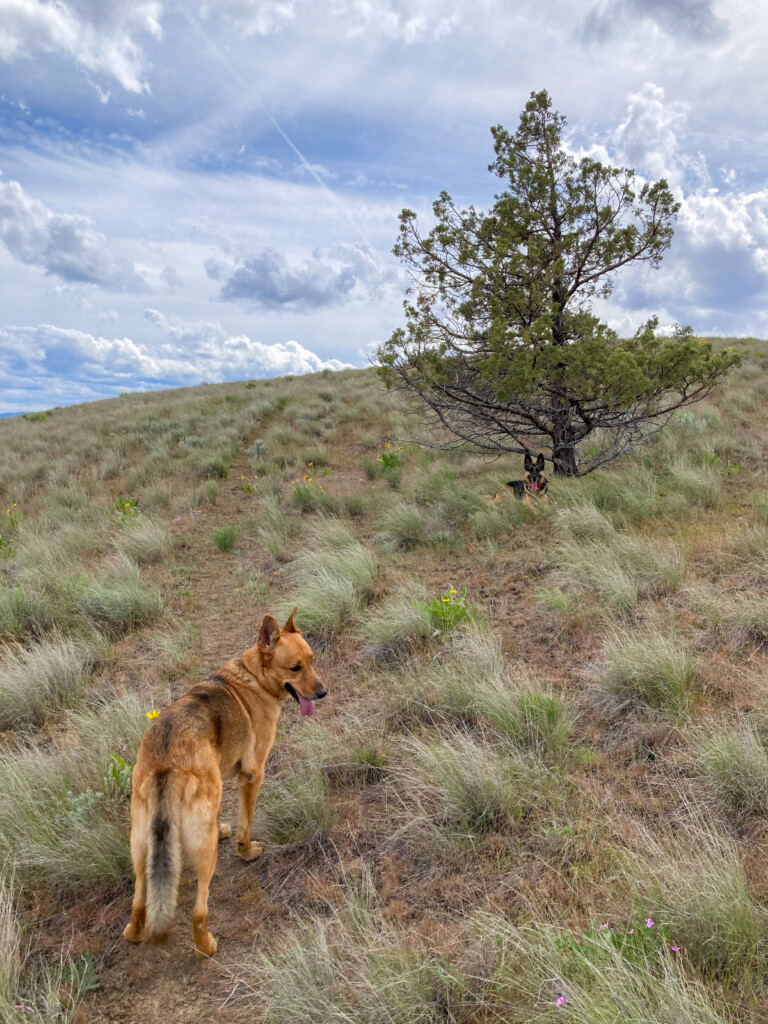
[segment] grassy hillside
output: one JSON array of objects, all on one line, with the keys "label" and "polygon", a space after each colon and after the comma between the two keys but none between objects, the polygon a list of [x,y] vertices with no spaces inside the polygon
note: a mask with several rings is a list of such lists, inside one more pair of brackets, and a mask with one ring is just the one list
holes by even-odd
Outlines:
[{"label": "grassy hillside", "polygon": [[[191,1019],[296,1024],[571,1021],[581,1024],[713,1024],[767,1020],[768,776],[768,477],[763,454],[768,435],[768,343],[747,340],[745,364],[713,399],[678,417],[653,443],[609,472],[550,485],[550,508],[539,516],[512,500],[489,507],[482,499],[522,472],[515,459],[490,464],[466,451],[442,454],[409,443],[426,433],[420,414],[387,397],[371,370],[136,395],[0,422],[0,869],[0,1020],[181,1024]],[[191,880],[183,881],[176,927],[166,947],[130,947],[120,939],[133,894],[127,831],[130,770],[147,716],[253,642],[263,613],[286,615],[295,604],[330,695],[310,720],[286,704],[253,826],[265,855],[246,865],[223,843],[211,891],[211,929],[220,942],[217,957],[200,965],[191,953]],[[232,820],[237,796],[229,787],[222,818]]]}]

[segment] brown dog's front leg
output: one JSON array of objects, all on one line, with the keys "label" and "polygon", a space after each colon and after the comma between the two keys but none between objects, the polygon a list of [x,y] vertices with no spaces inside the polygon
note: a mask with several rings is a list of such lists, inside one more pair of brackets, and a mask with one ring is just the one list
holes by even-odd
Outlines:
[{"label": "brown dog's front leg", "polygon": [[240,784],[239,792],[238,821],[236,844],[238,855],[245,860],[251,860],[262,854],[262,847],[259,843],[251,840],[251,832],[253,816],[257,799],[263,779],[263,771],[241,772],[239,780]]}]

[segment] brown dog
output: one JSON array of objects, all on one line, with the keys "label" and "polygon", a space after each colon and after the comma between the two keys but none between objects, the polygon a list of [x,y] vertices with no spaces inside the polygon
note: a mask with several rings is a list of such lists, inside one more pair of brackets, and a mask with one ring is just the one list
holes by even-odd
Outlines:
[{"label": "brown dog", "polygon": [[197,897],[193,911],[194,946],[199,955],[212,955],[218,946],[208,929],[208,893],[217,858],[218,840],[232,834],[228,826],[218,826],[223,778],[239,778],[237,853],[246,861],[261,855],[261,845],[251,840],[251,823],[267,757],[273,743],[283,700],[292,695],[299,702],[301,715],[313,715],[315,700],[327,694],[313,668],[314,654],[295,625],[296,608],[282,630],[273,616],[264,617],[255,646],[228,661],[219,671],[164,709],[143,737],[133,775],[131,806],[131,853],[137,881],[130,920],[123,933],[130,942],[165,939],[173,923],[182,859],[190,861],[197,874]]}]

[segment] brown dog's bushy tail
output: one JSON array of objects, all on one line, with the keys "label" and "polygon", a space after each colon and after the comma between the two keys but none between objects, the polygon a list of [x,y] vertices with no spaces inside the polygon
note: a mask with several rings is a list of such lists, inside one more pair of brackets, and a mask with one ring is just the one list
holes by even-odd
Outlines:
[{"label": "brown dog's bushy tail", "polygon": [[147,866],[147,902],[146,919],[150,937],[163,938],[171,928],[176,908],[177,894],[182,861],[178,795],[175,791],[177,787],[177,780],[172,773],[166,770],[159,770],[154,775],[154,797],[151,801],[151,806]]}]

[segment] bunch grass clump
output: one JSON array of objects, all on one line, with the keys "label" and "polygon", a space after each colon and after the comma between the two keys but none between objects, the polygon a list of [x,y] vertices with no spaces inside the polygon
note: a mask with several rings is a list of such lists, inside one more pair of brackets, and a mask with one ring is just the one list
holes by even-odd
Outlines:
[{"label": "bunch grass clump", "polygon": [[385,550],[410,550],[426,541],[427,533],[427,524],[421,511],[416,505],[403,502],[389,508],[379,517],[377,534],[375,540],[378,545]]},{"label": "bunch grass clump", "polygon": [[286,613],[295,605],[299,605],[302,628],[322,642],[327,642],[346,624],[351,620],[370,597],[377,572],[377,560],[372,551],[356,540],[345,523],[339,520],[323,519],[317,521],[307,532],[302,554],[291,564],[289,572],[296,589],[294,596],[285,606]]},{"label": "bunch grass clump", "polygon": [[359,623],[356,634],[359,641],[370,656],[387,661],[407,656],[424,644],[435,631],[429,610],[425,603],[426,594],[423,587],[417,584],[401,588],[399,592],[387,598]]},{"label": "bunch grass clump", "polygon": [[138,566],[124,555],[119,555],[102,575],[86,580],[75,599],[78,611],[96,626],[112,633],[120,633],[144,623],[155,621],[163,615],[164,603],[160,590],[140,582]]},{"label": "bunch grass clump", "polygon": [[159,561],[166,555],[170,547],[171,541],[169,534],[162,526],[145,517],[141,516],[122,530],[117,543],[118,549],[128,558],[140,564]]},{"label": "bunch grass clump", "polygon": [[695,761],[698,770],[710,784],[718,807],[733,824],[740,825],[751,815],[768,816],[768,754],[759,731],[753,722],[745,722],[734,728],[713,728],[699,737]]},{"label": "bunch grass clump", "polygon": [[639,897],[657,908],[655,917],[665,920],[688,961],[705,977],[727,982],[743,992],[758,993],[766,966],[765,942],[768,935],[768,917],[751,897],[744,866],[737,844],[723,832],[704,809],[694,806],[688,820],[682,821],[677,829],[668,833],[641,831],[639,848],[631,859],[630,881]]},{"label": "bunch grass clump", "polygon": [[580,543],[570,542],[563,543],[555,550],[552,560],[558,568],[555,573],[556,581],[564,583],[577,591],[590,593],[601,603],[622,611],[632,611],[640,598],[654,598],[675,592],[681,584],[685,569],[685,556],[673,541],[661,542],[634,536],[617,534],[612,537]]},{"label": "bunch grass clump", "polygon": [[257,808],[257,824],[267,838],[276,844],[297,846],[321,843],[327,838],[335,819],[334,807],[323,774],[311,771],[296,772],[282,779],[275,780],[262,791]]},{"label": "bunch grass clump", "polygon": [[430,832],[441,845],[509,829],[538,797],[545,775],[543,768],[530,758],[486,744],[459,730],[447,730],[441,736],[428,740],[412,737],[403,740],[401,768],[394,770],[420,810],[411,820],[425,838]]},{"label": "bunch grass clump", "polygon": [[97,650],[83,641],[52,635],[26,646],[7,648],[0,670],[0,730],[42,725],[61,716],[65,709],[77,706],[98,656]]},{"label": "bunch grass clump", "polygon": [[121,776],[117,786],[114,755],[131,765],[147,720],[135,696],[130,695],[71,717],[71,729],[55,748],[32,743],[23,752],[9,751],[0,752],[0,859],[11,858],[22,883],[47,885],[62,893],[77,894],[84,887],[96,885],[108,891],[121,891],[130,872],[127,819],[130,774]]},{"label": "bunch grass clump", "polygon": [[605,644],[603,685],[624,702],[640,704],[645,707],[666,712],[677,717],[687,714],[693,701],[697,686],[697,666],[695,657],[689,647],[679,635],[649,626],[640,631],[617,629]]}]

